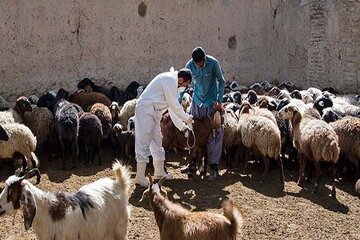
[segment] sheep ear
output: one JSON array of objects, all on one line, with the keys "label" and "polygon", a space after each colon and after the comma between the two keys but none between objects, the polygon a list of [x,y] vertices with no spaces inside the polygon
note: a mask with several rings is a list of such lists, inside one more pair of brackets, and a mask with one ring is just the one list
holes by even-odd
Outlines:
[{"label": "sheep ear", "polygon": [[30,229],[32,225],[33,220],[36,214],[36,205],[33,194],[31,192],[26,185],[24,185],[22,190],[22,194],[20,199],[20,203],[22,207],[24,219],[24,225],[26,230]]}]

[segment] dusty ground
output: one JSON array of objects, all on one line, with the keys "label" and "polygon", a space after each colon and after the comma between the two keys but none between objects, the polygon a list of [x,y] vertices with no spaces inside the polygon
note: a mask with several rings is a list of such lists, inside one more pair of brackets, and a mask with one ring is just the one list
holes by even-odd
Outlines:
[{"label": "dusty ground", "polygon": [[[211,183],[206,180],[188,180],[186,175],[180,173],[180,169],[185,163],[182,154],[168,154],[168,170],[175,176],[175,180],[166,182],[165,187],[171,199],[195,211],[204,211],[221,212],[220,207],[222,199],[231,197],[242,210],[246,218],[242,233],[238,238],[245,239],[360,239],[360,199],[354,195],[354,180],[342,180],[337,183],[337,199],[328,198],[330,191],[328,180],[324,177],[320,185],[320,191],[317,196],[311,193],[313,184],[306,183],[303,189],[296,185],[297,170],[285,169],[286,182],[283,190],[279,180],[279,169],[273,169],[268,177],[268,182],[261,184],[259,182],[262,166],[255,164],[251,166],[249,171],[252,175],[248,176],[240,172],[236,174],[224,174],[224,169],[220,172],[224,175],[216,182]],[[42,162],[41,168],[42,178],[39,187],[45,190],[60,191],[75,191],[83,185],[106,176],[114,177],[110,169],[112,159],[108,153],[103,166],[98,166],[94,162],[89,168],[82,165],[75,170],[62,171],[60,159],[50,161],[43,156],[39,156]],[[128,232],[129,239],[159,239],[159,235],[153,214],[150,208],[148,200],[138,203],[144,189],[132,184],[130,200],[132,207],[132,217]],[[26,232],[23,225],[22,216],[18,212],[12,225],[13,217],[7,216],[0,218],[0,239],[36,239],[32,230]],[[0,187],[3,188],[4,182],[8,175],[9,167],[1,165],[0,178]]]}]

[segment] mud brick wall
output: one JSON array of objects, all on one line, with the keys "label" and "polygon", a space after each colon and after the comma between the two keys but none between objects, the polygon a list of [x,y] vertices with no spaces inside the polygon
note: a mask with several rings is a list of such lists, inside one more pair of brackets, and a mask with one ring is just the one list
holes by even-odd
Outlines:
[{"label": "mud brick wall", "polygon": [[159,1],[137,0],[65,0],[61,1],[19,0],[1,0],[0,8],[0,95],[13,101],[19,95],[41,94],[46,91],[62,87],[72,91],[81,78],[90,77],[100,84],[116,85],[122,87],[134,80],[146,84],[157,74],[173,66],[177,69],[183,67],[190,57],[192,49],[201,44],[209,54],[218,58],[223,68],[227,81],[237,80],[240,84],[249,84],[258,81],[269,80],[275,83],[285,80],[290,80],[303,87],[314,86],[318,87],[333,86],[345,92],[359,93],[360,77],[359,63],[360,35],[360,0],[354,0],[201,0]]}]

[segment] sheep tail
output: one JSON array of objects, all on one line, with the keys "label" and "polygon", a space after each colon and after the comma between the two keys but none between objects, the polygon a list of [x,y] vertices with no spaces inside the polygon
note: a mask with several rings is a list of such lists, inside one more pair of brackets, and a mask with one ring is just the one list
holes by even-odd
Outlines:
[{"label": "sheep tail", "polygon": [[331,153],[331,155],[332,155],[330,160],[335,163],[336,163],[339,158],[340,150],[338,144],[339,143],[335,140],[334,140],[330,143],[330,147],[329,149]]},{"label": "sheep tail", "polygon": [[126,194],[127,195],[130,187],[131,181],[131,173],[129,167],[126,166],[122,164],[117,160],[116,160],[113,165],[112,168],[113,170],[117,181],[120,185],[120,187]]},{"label": "sheep tail", "polygon": [[244,218],[242,212],[237,208],[232,200],[226,200],[225,202],[224,200],[222,207],[224,212],[224,216],[230,221],[231,225],[232,234],[235,238],[236,236],[236,235],[242,227],[244,222]]}]

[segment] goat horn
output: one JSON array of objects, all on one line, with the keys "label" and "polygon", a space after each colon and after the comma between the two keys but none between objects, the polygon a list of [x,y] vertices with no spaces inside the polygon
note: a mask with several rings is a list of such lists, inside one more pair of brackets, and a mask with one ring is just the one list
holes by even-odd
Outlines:
[{"label": "goat horn", "polygon": [[37,180],[36,184],[38,184],[40,181],[40,172],[38,168],[34,168],[32,169],[24,175],[21,179],[22,180],[30,178],[34,176],[35,175],[29,175],[32,174],[34,172],[36,172]]},{"label": "goat horn", "polygon": [[142,202],[144,199],[147,194],[148,196],[148,194],[150,190],[150,188],[149,188],[145,190],[142,195],[141,200],[140,198],[139,202]]},{"label": "goat horn", "polygon": [[148,172],[149,184],[150,182],[149,186],[152,186],[153,185],[153,181],[151,176]]},{"label": "goat horn", "polygon": [[159,180],[158,184],[160,188],[165,180],[166,180],[166,176],[164,176]]}]

